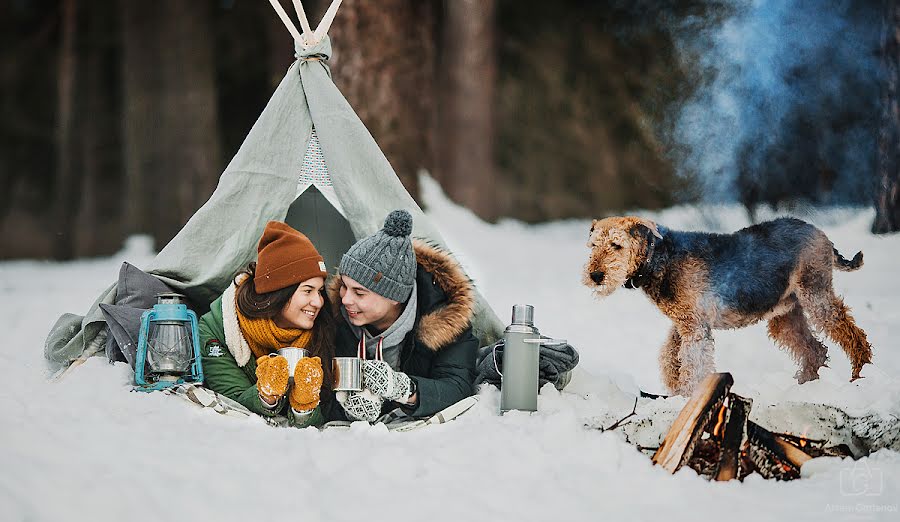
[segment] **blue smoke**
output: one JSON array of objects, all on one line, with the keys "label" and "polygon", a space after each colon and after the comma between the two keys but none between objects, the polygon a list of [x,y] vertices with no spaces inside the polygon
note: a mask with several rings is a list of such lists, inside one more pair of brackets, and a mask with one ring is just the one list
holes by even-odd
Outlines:
[{"label": "blue smoke", "polygon": [[742,201],[771,202],[799,199],[828,203],[858,203],[870,201],[873,192],[880,80],[879,55],[881,28],[880,2],[839,0],[725,0],[725,16],[714,22],[686,19],[673,34],[680,58],[689,67],[699,67],[701,78],[696,91],[674,117],[672,140],[676,148],[678,172],[697,181],[704,201]]}]

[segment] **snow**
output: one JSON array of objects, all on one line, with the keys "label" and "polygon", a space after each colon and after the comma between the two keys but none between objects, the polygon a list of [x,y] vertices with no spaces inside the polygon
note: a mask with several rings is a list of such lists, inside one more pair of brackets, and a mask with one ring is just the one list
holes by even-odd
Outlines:
[{"label": "snow", "polygon": [[[116,276],[122,260],[143,267],[154,255],[147,238],[132,238],[116,256],[65,263],[22,261],[0,263],[0,380],[6,384],[0,395],[0,520],[148,520],[152,519],[273,520],[294,516],[303,520],[599,520],[897,520],[900,501],[900,453],[883,449],[860,461],[818,458],[803,466],[804,479],[782,484],[752,476],[744,482],[709,483],[688,469],[669,476],[616,434],[584,427],[598,416],[631,409],[627,401],[615,403],[622,391],[663,392],[655,360],[669,323],[639,292],[621,290],[599,301],[579,282],[587,254],[588,219],[529,225],[510,220],[488,225],[446,199],[432,180],[424,179],[423,189],[430,216],[504,322],[514,302],[535,304],[535,321],[543,333],[569,340],[582,354],[577,377],[564,393],[545,387],[539,399],[539,413],[498,415],[499,392],[484,388],[479,404],[454,422],[405,433],[388,432],[384,426],[353,425],[349,431],[276,429],[257,419],[234,419],[161,394],[129,393],[131,376],[127,366],[93,358],[61,382],[48,384],[42,352],[44,337],[63,312],[83,313]],[[821,371],[822,379],[799,386],[793,379],[794,363],[766,337],[764,324],[733,332],[717,332],[717,369],[734,374],[736,392],[754,399],[754,405],[802,401],[831,404],[858,416],[869,413],[900,416],[900,345],[890,334],[900,328],[900,282],[897,277],[900,236],[876,237],[868,232],[871,210],[834,209],[800,215],[823,228],[846,258],[863,249],[866,265],[858,273],[835,273],[835,284],[874,346],[875,364],[864,368],[862,380],[849,384],[850,365],[839,348],[828,342],[831,368]],[[735,207],[678,207],[655,213],[639,212],[671,228],[729,231],[748,224],[742,209]],[[680,398],[655,403],[677,405]]]}]

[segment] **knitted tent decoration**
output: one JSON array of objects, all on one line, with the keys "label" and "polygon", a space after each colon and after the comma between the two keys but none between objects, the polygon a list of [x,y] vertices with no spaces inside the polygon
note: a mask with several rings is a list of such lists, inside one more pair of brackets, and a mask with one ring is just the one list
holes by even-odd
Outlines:
[{"label": "knitted tent decoration", "polygon": [[[443,247],[444,242],[437,230],[402,185],[377,143],[332,81],[328,61],[333,51],[327,32],[342,1],[334,0],[315,31],[310,27],[300,0],[293,0],[303,31],[298,31],[277,0],[269,0],[293,37],[296,58],[241,146],[220,177],[214,193],[145,269],[176,291],[185,294],[199,314],[228,287],[236,273],[256,257],[256,245],[268,221],[284,221],[311,238],[332,274],[342,255],[356,240],[370,235],[380,229],[387,214],[394,209],[407,209],[413,217],[413,235]],[[99,296],[84,316],[65,313],[52,328],[45,345],[45,356],[54,371],[104,351],[106,323],[98,304],[114,304],[117,289],[114,283]],[[484,346],[502,335],[502,324],[479,293],[472,327]]]}]

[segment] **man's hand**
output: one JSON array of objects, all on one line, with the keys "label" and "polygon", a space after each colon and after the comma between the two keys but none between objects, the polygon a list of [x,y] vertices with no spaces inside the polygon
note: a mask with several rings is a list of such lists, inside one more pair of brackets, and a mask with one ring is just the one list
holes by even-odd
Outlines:
[{"label": "man's hand", "polygon": [[365,360],[362,367],[363,375],[363,387],[386,400],[403,403],[407,403],[410,398],[412,385],[409,376],[402,372],[396,372],[385,361],[377,360]]},{"label": "man's hand", "polygon": [[369,422],[374,422],[381,414],[382,406],[384,401],[380,396],[373,394],[368,388],[361,391],[356,391],[348,392],[340,391],[335,394],[338,401],[350,419],[355,420],[361,420]]},{"label": "man's hand", "polygon": [[280,355],[274,354],[270,354],[258,358],[256,371],[257,381],[257,386],[260,398],[270,406],[276,405],[286,392],[288,387],[289,376],[287,359]]},{"label": "man's hand", "polygon": [[307,357],[301,358],[297,363],[294,370],[294,382],[289,397],[289,401],[292,408],[296,411],[308,411],[313,409],[319,404],[321,387],[323,382],[323,373],[321,359],[317,356],[312,358]]}]

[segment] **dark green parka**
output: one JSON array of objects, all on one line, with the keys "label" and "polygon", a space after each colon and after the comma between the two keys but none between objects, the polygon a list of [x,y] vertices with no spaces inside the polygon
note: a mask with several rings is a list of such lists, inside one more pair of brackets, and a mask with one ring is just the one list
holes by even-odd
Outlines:
[{"label": "dark green parka", "polygon": [[199,319],[199,331],[205,386],[212,390],[238,402],[256,414],[269,417],[281,414],[286,416],[290,424],[300,427],[323,424],[324,420],[321,407],[317,407],[313,414],[301,423],[295,423],[285,399],[280,407],[274,410],[264,407],[258,395],[256,372],[256,360],[246,343],[237,322],[234,297],[235,287],[233,283],[223,294],[211,304],[209,312]]},{"label": "dark green parka", "polygon": [[[414,416],[429,416],[473,394],[476,355],[478,343],[470,324],[475,302],[474,292],[470,281],[456,261],[447,253],[421,241],[413,240],[417,264],[416,280],[417,296],[417,312],[414,326],[401,343],[400,369],[417,383],[418,405],[408,413]],[[328,286],[329,296],[337,322],[335,357],[352,357],[357,355],[358,340],[340,312],[341,302],[340,294],[341,279],[337,276]],[[340,408],[331,408],[325,414],[328,420],[345,420],[345,416]]]}]

